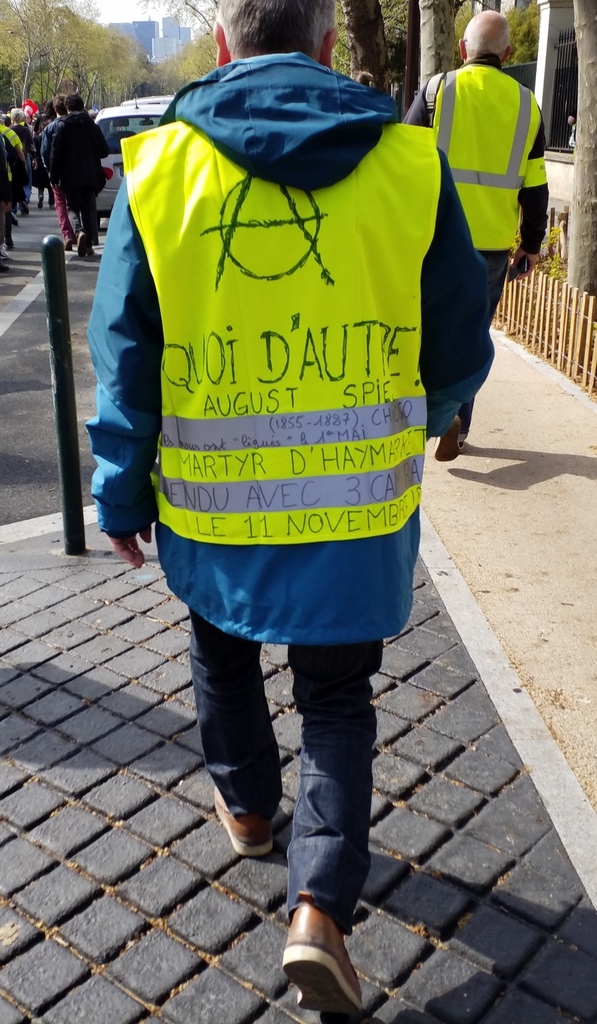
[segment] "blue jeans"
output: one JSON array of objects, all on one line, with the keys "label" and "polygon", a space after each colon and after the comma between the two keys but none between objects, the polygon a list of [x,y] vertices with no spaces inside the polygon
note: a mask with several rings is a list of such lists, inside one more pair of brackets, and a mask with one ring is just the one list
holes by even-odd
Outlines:
[{"label": "blue jeans", "polygon": [[26,165],[28,177],[28,183],[23,186],[24,200],[27,204],[29,203],[32,189],[32,169],[31,158],[28,153],[26,156]]},{"label": "blue jeans", "polygon": [[[347,935],[351,931],[353,914],[370,867],[368,841],[372,788],[372,759],[377,727],[370,678],[381,666],[382,640],[359,644],[331,646],[288,646],[288,658],[294,677],[293,692],[296,706],[303,719],[300,783],[288,856],[288,912],[299,905],[302,892],[310,893],[316,905],[334,919]],[[228,635],[191,611],[191,670],[206,766],[233,815],[255,813],[273,819],[282,794],[278,748],[271,723],[260,664],[261,643]]]},{"label": "blue jeans", "polygon": [[[509,251],[492,251],[478,250],[485,259],[488,266],[489,306],[489,322],[491,323],[502,293],[508,267]],[[461,421],[460,436],[462,438],[469,434],[474,404],[474,398],[463,404],[458,411],[458,415]]]}]

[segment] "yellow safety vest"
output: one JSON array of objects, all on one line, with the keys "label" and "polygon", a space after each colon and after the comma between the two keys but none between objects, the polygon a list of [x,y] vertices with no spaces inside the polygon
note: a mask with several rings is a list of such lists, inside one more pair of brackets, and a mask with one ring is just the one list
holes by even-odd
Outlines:
[{"label": "yellow safety vest", "polygon": [[[17,133],[9,127],[4,125],[0,125],[0,131],[8,140],[12,145],[15,150],[23,150],[22,143]],[[7,173],[9,182],[12,182],[13,178],[12,171],[7,154],[6,161]]]},{"label": "yellow safety vest", "polygon": [[381,140],[349,176],[332,187],[310,192],[257,179],[218,152],[209,138],[193,127],[178,121],[124,141],[123,152],[130,207],[144,246],[159,300],[164,336],[162,375],[162,429],[156,485],[160,520],[182,537],[222,544],[290,544],[387,534],[399,530],[418,506],[426,433],[426,401],[419,371],[422,263],[434,235],[440,184],[440,166],[432,134],[408,126],[385,126]]},{"label": "yellow safety vest", "polygon": [[518,195],[520,188],[546,184],[545,158],[529,160],[528,156],[536,139],[541,119],[540,110],[532,93],[513,79],[495,68],[481,65],[470,65],[448,74],[439,90],[433,123],[438,146],[447,156],[465,213],[475,247],[484,250],[505,250],[511,247],[517,230],[519,212]]}]

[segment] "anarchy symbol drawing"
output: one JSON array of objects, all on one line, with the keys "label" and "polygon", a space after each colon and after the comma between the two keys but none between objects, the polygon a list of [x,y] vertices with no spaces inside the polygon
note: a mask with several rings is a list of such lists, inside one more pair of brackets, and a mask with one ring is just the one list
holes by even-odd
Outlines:
[{"label": "anarchy symbol drawing", "polygon": [[[310,192],[293,189],[293,194],[283,185],[276,186],[278,191],[274,194],[268,184],[265,194],[261,182],[248,175],[230,190],[221,208],[219,224],[203,231],[202,235],[218,232],[222,242],[222,251],[218,262],[216,276],[217,291],[228,261],[235,265],[243,274],[257,280],[275,281],[296,273],[312,258],[318,266],[322,280],[329,285],[335,284],[332,276],[323,263],[319,250],[318,243],[322,220],[326,217]],[[265,202],[269,216],[263,217]]]}]

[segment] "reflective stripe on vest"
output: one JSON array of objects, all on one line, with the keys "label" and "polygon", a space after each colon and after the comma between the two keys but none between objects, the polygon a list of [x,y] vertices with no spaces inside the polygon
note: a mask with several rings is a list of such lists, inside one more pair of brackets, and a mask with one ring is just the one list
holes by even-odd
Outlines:
[{"label": "reflective stripe on vest", "polygon": [[173,507],[195,512],[220,513],[283,512],[287,510],[334,510],[367,506],[402,498],[413,485],[421,485],[424,459],[422,454],[405,460],[386,471],[343,475],[325,475],[306,479],[302,478],[273,479],[261,482],[254,481],[225,483],[192,483],[187,480],[167,478],[160,471],[160,489]]},{"label": "reflective stripe on vest", "polygon": [[[520,86],[520,106],[507,171],[502,174],[491,173],[461,168],[451,167],[455,182],[498,188],[519,190],[522,186],[524,178],[519,172],[525,156],[525,148],[531,124],[531,92]],[[451,72],[445,77],[440,122],[436,146],[449,156],[456,102],[456,82],[457,72]]]},{"label": "reflective stripe on vest", "polygon": [[165,342],[162,366],[162,434],[155,478],[160,520],[183,537],[220,544],[288,544],[356,538],[395,532],[403,526],[419,504],[426,433],[426,402],[419,372],[422,262],[434,235],[441,173],[433,137],[408,126],[389,125],[377,146],[349,176],[334,186],[311,193],[254,178],[222,155],[204,134],[179,122],[125,140],[123,149],[130,206],[145,249],[158,296]]},{"label": "reflective stripe on vest", "polygon": [[204,452],[232,450],[236,448],[290,447],[305,444],[322,444],[325,434],[334,431],[336,444],[345,439],[348,432],[372,439],[390,436],[411,427],[426,427],[426,402],[424,397],[413,397],[382,404],[350,409],[338,409],[325,412],[315,411],[300,414],[236,416],[228,419],[208,420],[186,420],[179,417],[164,417],[162,423],[162,446]]}]

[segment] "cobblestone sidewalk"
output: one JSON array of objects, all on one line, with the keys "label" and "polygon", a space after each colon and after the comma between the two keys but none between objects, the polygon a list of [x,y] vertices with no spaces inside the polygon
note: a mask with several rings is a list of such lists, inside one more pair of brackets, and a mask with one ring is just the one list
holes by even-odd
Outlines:
[{"label": "cobblestone sidewalk", "polygon": [[[46,1024],[165,1022],[172,1024],[312,1024],[319,1016],[299,1010],[280,966],[285,939],[285,858],[297,781],[300,722],[294,711],[285,648],[266,646],[263,652],[267,694],[280,750],[285,794],[276,819],[274,852],[260,861],[239,860],[213,813],[212,788],[202,761],[188,667],[186,608],[170,594],[155,560],[135,572],[107,553],[105,541],[94,528],[87,530],[92,551],[84,558],[64,558],[58,534],[0,548],[0,1024],[42,1021]],[[597,917],[539,798],[422,564],[417,571],[414,611],[403,636],[389,640],[374,688],[379,721],[371,828],[372,867],[348,947],[362,983],[366,1011],[361,1019],[382,1024],[556,1024],[597,1022]]]}]

